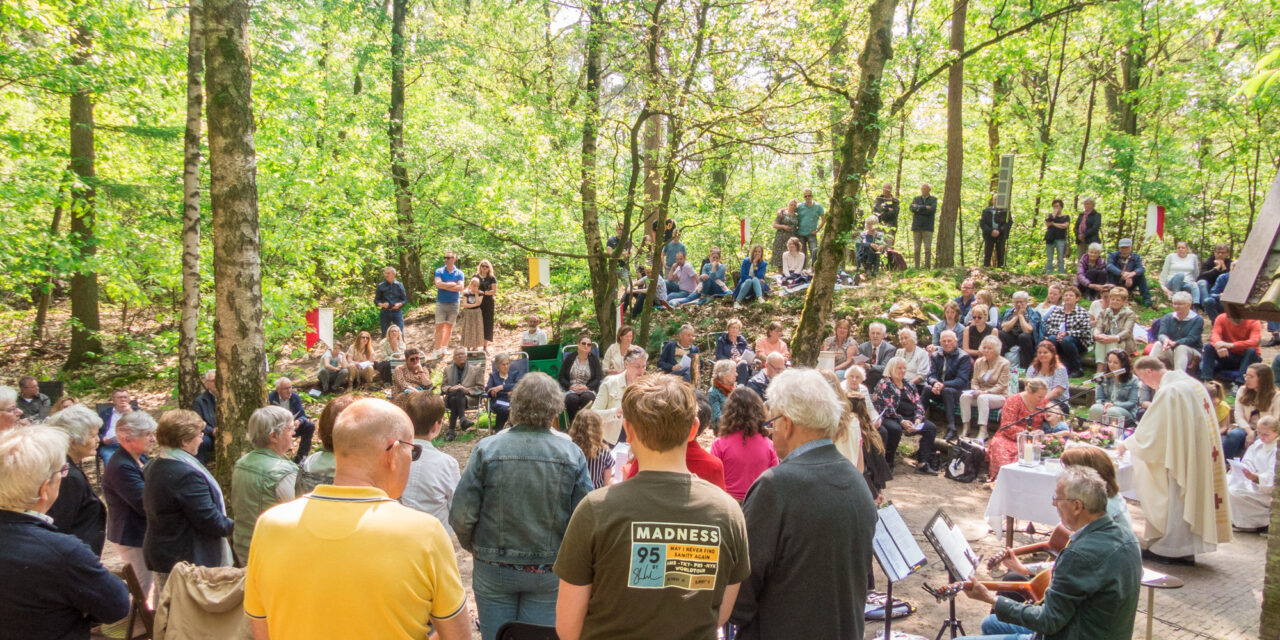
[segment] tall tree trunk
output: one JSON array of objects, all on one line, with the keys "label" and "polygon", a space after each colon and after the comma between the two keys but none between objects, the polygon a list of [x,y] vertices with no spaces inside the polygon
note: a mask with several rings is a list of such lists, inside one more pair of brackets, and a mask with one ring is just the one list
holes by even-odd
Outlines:
[{"label": "tall tree trunk", "polygon": [[[597,141],[600,112],[599,85],[604,29],[601,0],[588,0],[586,7],[589,19],[586,41],[585,71],[586,89],[581,160],[581,176],[582,226],[588,253],[588,262],[596,320],[599,328],[599,338],[601,346],[613,344],[616,340],[615,325],[618,311],[616,301],[617,278],[614,273],[613,252],[606,252],[601,239],[597,199]],[[619,235],[618,253],[626,249],[626,233]]]},{"label": "tall tree trunk", "polygon": [[[660,155],[663,139],[663,116],[653,115],[645,120],[643,138],[643,192],[644,234],[654,233],[654,246],[660,251],[663,243],[659,232],[653,232],[652,227],[661,195],[661,176]],[[653,6],[647,31],[645,77],[650,105],[654,102],[660,89],[661,71],[659,62],[661,29],[661,13],[664,8],[665,0],[657,0]]]},{"label": "tall tree trunk", "polygon": [[1087,107],[1085,129],[1076,174],[1073,204],[1072,210],[1078,208],[1080,197],[1080,191],[1083,185],[1084,172],[1091,136],[1098,78],[1096,74],[1092,78]]},{"label": "tall tree trunk", "polygon": [[[1044,182],[1048,161],[1052,148],[1052,126],[1056,111],[1056,103],[1059,97],[1061,82],[1065,67],[1065,47],[1067,42],[1069,29],[1069,17],[1063,19],[1063,30],[1060,46],[1058,66],[1052,87],[1046,97],[1047,109],[1041,122],[1039,128],[1040,157],[1037,184],[1037,191],[1034,203],[1032,220],[1037,222],[1040,218],[1040,211]],[[1052,63],[1052,52],[1048,61]],[[1047,82],[1047,72],[1045,77]]]},{"label": "tall tree trunk", "polygon": [[[88,87],[80,87],[70,96],[70,165],[77,182],[71,187],[71,211],[70,234],[76,257],[77,270],[71,277],[72,330],[69,356],[63,367],[68,370],[76,369],[101,355],[102,345],[99,337],[100,323],[98,300],[99,290],[96,273],[91,264],[96,253],[95,222],[96,183],[93,100]],[[75,26],[71,36],[72,66],[83,66],[88,62],[92,51],[93,34],[87,27]]]},{"label": "tall tree trunk", "polygon": [[266,354],[263,328],[259,225],[256,178],[255,127],[251,89],[251,68],[248,53],[249,0],[205,0],[206,45],[205,49],[210,190],[214,256],[215,302],[214,341],[217,371],[217,423],[224,426],[218,431],[216,475],[224,487],[229,487],[234,462],[249,448],[245,428],[252,413],[264,404]]},{"label": "tall tree trunk", "polygon": [[[37,314],[33,325],[32,334],[33,340],[44,341],[47,321],[47,314],[54,288],[56,265],[51,257],[48,266],[48,275],[45,282],[40,288],[36,299]],[[58,191],[50,225],[50,241],[52,242],[59,236],[61,221],[64,211],[67,184],[65,180],[61,180]]]},{"label": "tall tree trunk", "polygon": [[[944,192],[937,223],[937,245],[934,267],[954,267],[956,226],[961,204],[963,161],[963,60],[956,60],[948,70],[947,123],[947,162]],[[957,58],[964,50],[967,0],[955,0],[951,20],[950,49]]]},{"label": "tall tree trunk", "polygon": [[425,292],[426,286],[422,270],[414,219],[412,199],[404,149],[404,111],[405,89],[404,60],[405,26],[408,0],[393,0],[393,12],[391,46],[391,87],[389,117],[389,130],[392,175],[395,192],[395,199],[399,272],[410,299]]},{"label": "tall tree trunk", "polygon": [[[1280,637],[1280,606],[1276,606],[1280,601],[1280,535],[1268,535],[1263,592],[1263,605],[1261,609],[1260,630],[1259,637],[1264,640]],[[1280,482],[1272,488],[1272,506],[1270,520],[1270,531],[1280,531]],[[1277,473],[1280,474],[1280,457],[1276,462]]]},{"label": "tall tree trunk", "polygon": [[1000,156],[1000,141],[1001,109],[1011,89],[1008,79],[1003,75],[999,75],[993,80],[991,108],[987,124],[988,144],[989,191],[993,194],[997,191],[998,187]]},{"label": "tall tree trunk", "polygon": [[837,272],[846,250],[847,238],[855,225],[856,204],[861,198],[861,191],[867,169],[878,148],[881,127],[880,112],[883,104],[881,95],[884,66],[892,56],[892,29],[897,0],[875,0],[869,7],[867,39],[858,61],[860,75],[856,94],[845,96],[851,110],[849,126],[840,147],[842,171],[835,176],[826,227],[820,238],[820,245],[814,267],[814,277],[806,296],[805,305],[792,342],[794,360],[798,365],[813,366],[816,362],[826,322],[829,317]]},{"label": "tall tree trunk", "polygon": [[204,36],[202,0],[192,0],[189,4],[189,32],[187,58],[187,105],[184,144],[182,262],[182,282],[183,298],[178,346],[178,378],[179,406],[191,407],[202,389],[197,362],[197,341],[200,309],[200,189],[201,136],[203,89],[202,85]]}]

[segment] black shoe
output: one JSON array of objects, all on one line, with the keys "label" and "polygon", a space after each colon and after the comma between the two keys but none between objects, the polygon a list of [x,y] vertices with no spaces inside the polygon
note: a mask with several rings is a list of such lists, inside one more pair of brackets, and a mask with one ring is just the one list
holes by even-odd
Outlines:
[{"label": "black shoe", "polygon": [[464,431],[471,429],[475,426],[475,422],[464,418],[461,421],[461,429]]},{"label": "black shoe", "polygon": [[1267,347],[1280,346],[1280,334],[1272,336],[1268,342],[1262,345]]},{"label": "black shoe", "polygon": [[446,442],[451,442],[455,440],[457,436],[454,428],[450,427],[446,433],[444,437]]},{"label": "black shoe", "polygon": [[957,431],[954,427],[949,427],[944,439],[948,442],[952,443],[956,442],[958,438]]},{"label": "black shoe", "polygon": [[927,463],[922,463],[917,465],[916,470],[917,474],[927,475],[931,475],[935,476],[939,472]]},{"label": "black shoe", "polygon": [[1145,549],[1142,552],[1142,558],[1145,560],[1150,560],[1161,564],[1185,566],[1195,566],[1195,562],[1194,555],[1175,557],[1164,556]]}]

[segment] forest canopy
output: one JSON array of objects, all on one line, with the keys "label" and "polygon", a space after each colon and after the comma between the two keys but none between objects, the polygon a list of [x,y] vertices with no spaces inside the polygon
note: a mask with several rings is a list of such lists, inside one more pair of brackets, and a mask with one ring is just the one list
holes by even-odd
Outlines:
[{"label": "forest canopy", "polygon": [[[592,287],[587,259],[629,214],[636,243],[651,216],[675,219],[693,256],[720,245],[730,265],[741,259],[740,220],[749,221],[747,244],[770,244],[774,213],[806,188],[830,202],[840,162],[877,2],[827,0],[652,0],[641,2],[305,0],[253,3],[249,16],[264,328],[268,355],[300,335],[306,309],[327,304],[357,324],[373,318],[372,295],[384,265],[415,265],[428,275],[451,248],[467,271],[487,257],[510,286],[523,284],[527,256],[550,255],[556,285],[576,292]],[[905,0],[890,4],[892,52],[880,77],[877,131],[854,210],[859,219],[885,182],[906,200],[925,182],[956,203],[954,264],[974,264],[980,251],[977,218],[992,192],[999,156],[1015,154],[1009,263],[1031,272],[1043,264],[1043,217],[1056,197],[1073,213],[1084,196],[1097,197],[1107,245],[1127,236],[1159,253],[1165,246],[1142,234],[1148,202],[1168,210],[1166,243],[1185,238],[1203,255],[1214,242],[1243,243],[1280,162],[1277,6],[1266,0],[1227,2]],[[182,287],[184,131],[188,61],[188,7],[120,0],[84,3],[17,0],[0,4],[0,304],[23,313],[74,289],[74,274],[92,273],[101,305],[158,319],[163,329],[145,338],[156,353],[171,353],[177,338]],[[212,360],[213,276],[209,198],[201,197],[199,355],[204,366]],[[946,195],[948,102],[954,99],[961,119],[960,192]],[[91,172],[81,170],[75,138],[88,127]],[[946,90],[952,61],[964,59],[960,96]],[[591,196],[585,190],[586,135],[593,137]],[[415,305],[430,288],[408,278]],[[209,166],[199,164],[201,193],[208,194]],[[107,343],[107,357],[122,357],[123,344]],[[965,16],[957,47],[955,16]],[[403,147],[392,154],[398,124]]]}]

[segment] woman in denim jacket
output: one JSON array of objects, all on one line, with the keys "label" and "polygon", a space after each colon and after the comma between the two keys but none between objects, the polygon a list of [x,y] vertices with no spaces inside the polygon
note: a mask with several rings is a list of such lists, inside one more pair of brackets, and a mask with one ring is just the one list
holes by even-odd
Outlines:
[{"label": "woman in denim jacket", "polygon": [[551,430],[564,406],[559,384],[546,374],[536,372],[525,375],[510,394],[510,429],[481,441],[473,450],[454,495],[449,519],[462,547],[474,556],[473,582],[482,639],[493,640],[502,625],[514,620],[553,627],[559,580],[552,570],[569,519],[580,500],[594,488],[583,453],[570,439]]}]

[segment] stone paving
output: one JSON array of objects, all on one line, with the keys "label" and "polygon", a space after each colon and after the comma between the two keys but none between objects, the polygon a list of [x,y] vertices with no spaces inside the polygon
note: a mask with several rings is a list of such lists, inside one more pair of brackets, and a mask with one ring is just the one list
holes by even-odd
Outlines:
[{"label": "stone paving", "polygon": [[[1232,542],[1218,546],[1217,552],[1197,556],[1197,567],[1166,566],[1148,562],[1146,567],[1181,578],[1186,583],[1182,589],[1156,591],[1152,639],[1167,640],[1253,640],[1258,634],[1267,537],[1254,534],[1237,534]],[[983,517],[990,492],[977,483],[964,485],[941,477],[916,476],[911,468],[899,462],[895,481],[891,482],[886,494],[895,502],[912,532],[920,532],[938,508],[943,508],[961,529],[975,551],[988,557],[1003,545]],[[894,586],[894,595],[916,604],[918,612],[904,619],[895,620],[892,628],[933,639],[947,616],[947,603],[938,603],[920,588],[926,583],[935,586],[947,583],[946,572],[932,547],[918,534],[916,538],[930,562],[919,573]],[[957,615],[967,633],[978,634],[980,621],[988,612],[987,606],[962,596],[957,599]],[[1133,638],[1145,638],[1147,592],[1143,588]],[[1135,527],[1140,531],[1144,524],[1140,505],[1129,505]],[[1015,544],[1026,544],[1033,541],[1026,533],[1018,533]],[[883,627],[868,625],[866,638],[873,638]],[[877,567],[877,590],[884,590],[883,576]],[[1037,525],[1037,531],[1048,531],[1048,525]],[[1018,528],[1025,529],[1026,523],[1021,521]]]}]

